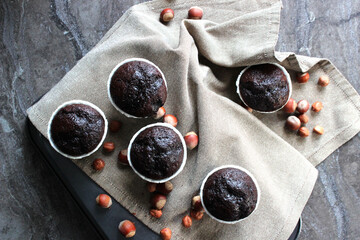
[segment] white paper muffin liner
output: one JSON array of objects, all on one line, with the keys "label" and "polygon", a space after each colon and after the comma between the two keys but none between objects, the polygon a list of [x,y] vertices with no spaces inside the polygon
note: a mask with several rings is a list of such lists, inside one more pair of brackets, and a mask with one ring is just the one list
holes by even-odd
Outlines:
[{"label": "white paper muffin liner", "polygon": [[266,64],[271,64],[276,66],[280,68],[282,70],[286,77],[289,88],[289,95],[287,100],[280,108],[273,111],[263,111],[257,110],[248,106],[246,102],[243,99],[241,95],[239,87],[242,74],[248,69],[254,65],[247,66],[247,67],[242,70],[238,76],[236,83],[236,90],[242,102],[248,107],[252,109],[257,112],[264,113],[273,113],[278,111],[282,109],[287,103],[291,97],[292,93],[292,85],[291,78],[289,74],[286,69],[282,66],[276,63],[268,63]]},{"label": "white paper muffin liner", "polygon": [[[187,157],[187,151],[186,144],[182,135],[176,128],[171,125],[167,123],[153,123],[155,124],[150,124],[142,128],[137,132],[134,135],[130,141],[128,148],[128,160],[129,164],[135,173],[140,177],[146,181],[154,183],[163,183],[172,179],[176,177],[183,169],[186,163]],[[182,143],[183,149],[183,159],[182,164],[181,164],[179,169],[171,176],[167,178],[158,180],[159,179],[152,179],[144,176],[136,170],[132,164],[131,159],[131,148],[134,141],[138,135],[146,129],[151,127],[155,127],[156,126],[160,126],[169,128],[175,131],[175,132],[179,137]]]},{"label": "white paper muffin liner", "polygon": [[150,61],[146,59],[142,58],[128,58],[116,65],[111,72],[108,79],[107,87],[108,97],[111,103],[115,108],[118,111],[124,115],[129,118],[147,118],[152,116],[142,117],[140,117],[134,116],[125,112],[116,105],[113,100],[111,96],[110,90],[111,80],[114,74],[119,67],[126,63],[134,61],[142,61],[154,66],[161,74],[162,77],[165,83],[166,89],[166,91],[168,91],[166,78],[161,70],[157,65]]},{"label": "white paper muffin liner", "polygon": [[[206,213],[212,218],[217,221],[221,223],[228,224],[234,224],[243,221],[249,217],[256,211],[260,201],[260,197],[261,191],[255,177],[246,169],[236,165],[224,165],[219,167],[218,167],[209,172],[203,181],[200,190],[201,203]],[[205,184],[207,180],[211,175],[219,170],[226,168],[235,168],[240,170],[248,174],[253,181],[256,187],[257,191],[257,202],[255,208],[250,214],[250,215],[244,218],[238,220],[232,221],[227,221],[219,219],[212,215],[207,209],[204,203],[203,196],[203,191]]]},{"label": "white paper muffin liner", "polygon": [[[106,137],[108,128],[108,122],[104,113],[100,108],[93,104],[87,101],[79,100],[72,100],[66,102],[62,104],[53,112],[49,122],[48,125],[48,131],[47,129],[48,138],[52,147],[59,153],[64,156],[71,159],[80,159],[89,156],[98,150],[103,143]],[[55,116],[58,112],[58,111],[64,107],[73,104],[82,104],[87,105],[91,107],[100,113],[104,120],[105,125],[104,126],[104,132],[101,140],[95,149],[88,153],[78,156],[74,156],[67,154],[63,152],[59,149],[57,147],[53,141],[51,135],[51,127],[52,121]]]}]

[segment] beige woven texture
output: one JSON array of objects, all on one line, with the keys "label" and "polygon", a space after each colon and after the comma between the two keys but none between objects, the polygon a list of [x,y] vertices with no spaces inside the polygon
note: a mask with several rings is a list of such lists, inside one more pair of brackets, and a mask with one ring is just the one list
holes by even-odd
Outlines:
[{"label": "beige woven texture", "polygon": [[[39,131],[46,136],[47,125],[52,112],[64,101],[75,99],[87,100],[95,104],[104,111],[108,119],[120,119],[124,125],[118,134],[108,133],[107,140],[116,142],[116,152],[106,156],[100,151],[85,159],[73,161],[85,172],[125,207],[157,233],[164,227],[172,228],[174,239],[287,239],[293,230],[310,195],[317,177],[316,165],[353,136],[360,130],[359,112],[360,102],[358,94],[332,64],[325,60],[274,52],[278,34],[281,4],[278,0],[255,0],[233,1],[227,0],[205,1],[166,1],[162,0],[137,5],[128,10],[97,45],[52,89],[37,103],[28,110],[29,118]],[[193,131],[199,132],[200,146],[188,153],[188,160],[183,172],[172,181],[176,189],[170,194],[161,219],[157,220],[148,215],[150,194],[146,192],[145,183],[128,167],[117,166],[117,155],[120,150],[126,148],[133,134],[143,126],[156,121],[151,119],[129,119],[117,112],[107,98],[107,85],[108,75],[116,64],[129,57],[142,57],[156,63],[165,74],[168,84],[168,97],[165,107],[168,112],[177,116],[179,121],[178,128],[182,134]],[[243,67],[252,64],[277,61],[291,71],[309,71],[311,76],[309,83],[301,85],[293,81],[293,97],[298,100],[305,98],[312,102],[318,100],[323,102],[325,108],[319,113],[310,113],[310,130],[316,123],[326,128],[323,137],[313,134],[304,139],[285,129],[284,124],[287,115],[281,112],[270,114],[249,113],[239,105],[240,100],[236,93],[235,83],[237,76]],[[255,213],[245,220],[235,225],[219,224],[206,215],[201,221],[194,221],[191,229],[184,229],[181,224],[182,217],[189,213],[191,197],[198,192],[203,178],[214,168],[226,164],[236,164],[249,170],[256,177],[261,189],[261,201]],[[187,20],[187,10],[196,4],[205,10],[203,20]],[[159,14],[164,7],[172,7],[176,15],[172,22],[163,25],[159,20]],[[91,162],[99,156],[107,163],[104,170],[98,173],[92,171]],[[324,74],[330,75],[331,84],[323,89],[316,84],[318,77]],[[88,201],[95,201],[96,196]]]}]

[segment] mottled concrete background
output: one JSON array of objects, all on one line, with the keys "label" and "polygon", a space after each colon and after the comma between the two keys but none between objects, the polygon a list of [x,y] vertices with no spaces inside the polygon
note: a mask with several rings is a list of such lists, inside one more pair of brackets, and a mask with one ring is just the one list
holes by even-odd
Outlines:
[{"label": "mottled concrete background", "polygon": [[[83,56],[96,44],[117,19],[132,5],[144,1],[124,0],[89,0],[85,1],[55,0],[0,0],[0,77],[1,81],[0,152],[0,239],[95,239],[94,230],[75,204],[60,182],[48,168],[41,157],[33,148],[25,129],[26,109],[38,98],[45,93],[61,79],[75,64]],[[292,51],[304,55],[329,58],[360,93],[360,41],[360,0],[284,0],[284,6],[278,46],[278,51]],[[303,227],[300,239],[360,239],[360,185],[359,180],[360,134],[334,153],[319,167],[319,177],[313,193],[303,213]]]}]

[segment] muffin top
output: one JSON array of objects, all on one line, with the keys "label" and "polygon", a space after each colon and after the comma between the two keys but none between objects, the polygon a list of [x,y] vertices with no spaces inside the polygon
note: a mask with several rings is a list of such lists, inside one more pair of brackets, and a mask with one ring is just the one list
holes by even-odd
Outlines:
[{"label": "muffin top", "polygon": [[90,106],[83,104],[70,104],[60,109],[52,119],[50,128],[51,140],[61,152],[73,156],[80,156],[88,153],[95,149],[102,139],[105,127],[105,120],[99,112]]},{"label": "muffin top", "polygon": [[248,174],[236,168],[223,168],[210,175],[206,181],[203,190],[203,203],[208,211],[215,217],[218,219],[226,221],[235,221],[249,216],[254,210],[256,206],[258,193],[257,190],[256,185]]},{"label": "muffin top", "polygon": [[268,112],[274,111],[280,109],[284,105],[285,105],[289,97],[290,91],[286,76],[282,70],[278,66],[271,64],[263,64],[259,65],[255,65],[250,67],[241,75],[239,87],[239,91],[243,100],[249,107],[259,111]]},{"label": "muffin top", "polygon": [[132,166],[137,170],[137,172],[146,177],[151,179],[158,180],[164,179],[170,177],[177,172],[183,162],[184,150],[182,142],[178,134],[172,128],[161,126],[153,126],[146,129],[136,136],[131,146],[130,154]]},{"label": "muffin top", "polygon": [[153,65],[147,62],[138,60],[134,60],[123,64],[115,71],[110,81],[110,94],[114,104],[124,112],[136,117],[151,117],[155,115],[160,107],[164,106],[167,96],[167,91],[165,81],[160,71]]}]

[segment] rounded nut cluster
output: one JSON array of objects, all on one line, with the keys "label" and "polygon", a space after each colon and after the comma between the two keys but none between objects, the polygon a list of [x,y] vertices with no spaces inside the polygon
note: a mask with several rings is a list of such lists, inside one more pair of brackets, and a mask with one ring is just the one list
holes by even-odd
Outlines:
[{"label": "rounded nut cluster", "polygon": [[98,171],[102,170],[105,166],[105,163],[102,159],[98,158],[99,159],[95,159],[92,164],[92,166],[94,170]]},{"label": "rounded nut cluster", "polygon": [[128,150],[126,149],[122,150],[121,150],[118,155],[118,160],[120,164],[125,165],[129,165],[128,158],[127,159]]},{"label": "rounded nut cluster", "polygon": [[96,201],[98,205],[104,208],[108,208],[112,205],[112,201],[111,197],[106,194],[100,194],[96,197]]},{"label": "rounded nut cluster", "polygon": [[195,7],[191,7],[188,12],[188,18],[191,19],[202,19],[203,15],[203,11],[200,7],[194,6]]},{"label": "rounded nut cluster", "polygon": [[109,153],[113,151],[114,151],[115,147],[115,144],[112,142],[105,142],[103,145],[103,147],[104,151]]},{"label": "rounded nut cluster", "polygon": [[305,113],[309,110],[310,106],[308,101],[306,100],[300,100],[297,104],[297,111],[300,113]]},{"label": "rounded nut cluster", "polygon": [[163,10],[162,11],[160,15],[160,20],[165,23],[166,23],[170,21],[174,18],[174,12],[171,8],[167,8]]},{"label": "rounded nut cluster", "polygon": [[286,126],[291,130],[298,130],[300,128],[301,124],[301,123],[300,119],[295,116],[289,116],[286,121]]},{"label": "rounded nut cluster", "polygon": [[126,237],[126,238],[130,238],[134,236],[136,232],[136,228],[133,222],[132,222],[128,220],[124,220],[119,224],[118,228],[122,235]]},{"label": "rounded nut cluster", "polygon": [[183,216],[182,223],[185,228],[190,228],[192,225],[192,220],[190,216],[186,215],[184,218]]},{"label": "rounded nut cluster", "polygon": [[296,101],[292,98],[291,97],[283,108],[283,110],[287,113],[294,113],[297,107],[297,105]]},{"label": "rounded nut cluster", "polygon": [[167,123],[168,123],[174,127],[176,127],[178,123],[178,121],[176,117],[174,115],[170,114],[165,114],[164,118],[164,122]]},{"label": "rounded nut cluster", "polygon": [[196,133],[192,131],[192,132],[187,133],[184,137],[185,142],[189,150],[191,150],[195,148],[198,144],[199,139],[197,134]]},{"label": "rounded nut cluster", "polygon": [[160,233],[162,240],[170,240],[172,235],[172,233],[170,229],[168,228],[163,228],[160,232]]},{"label": "rounded nut cluster", "polygon": [[323,86],[321,87],[326,87],[330,82],[330,80],[328,76],[326,75],[322,75],[324,76],[320,76],[318,81],[318,85]]},{"label": "rounded nut cluster", "polygon": [[308,137],[310,133],[308,129],[305,127],[301,127],[298,132],[298,134],[302,137]]},{"label": "rounded nut cluster", "polygon": [[320,112],[322,110],[323,106],[322,102],[316,101],[318,102],[314,102],[312,105],[312,110],[315,112]]},{"label": "rounded nut cluster", "polygon": [[310,77],[309,73],[305,72],[307,73],[301,73],[297,75],[297,79],[298,83],[304,83],[308,82]]}]

